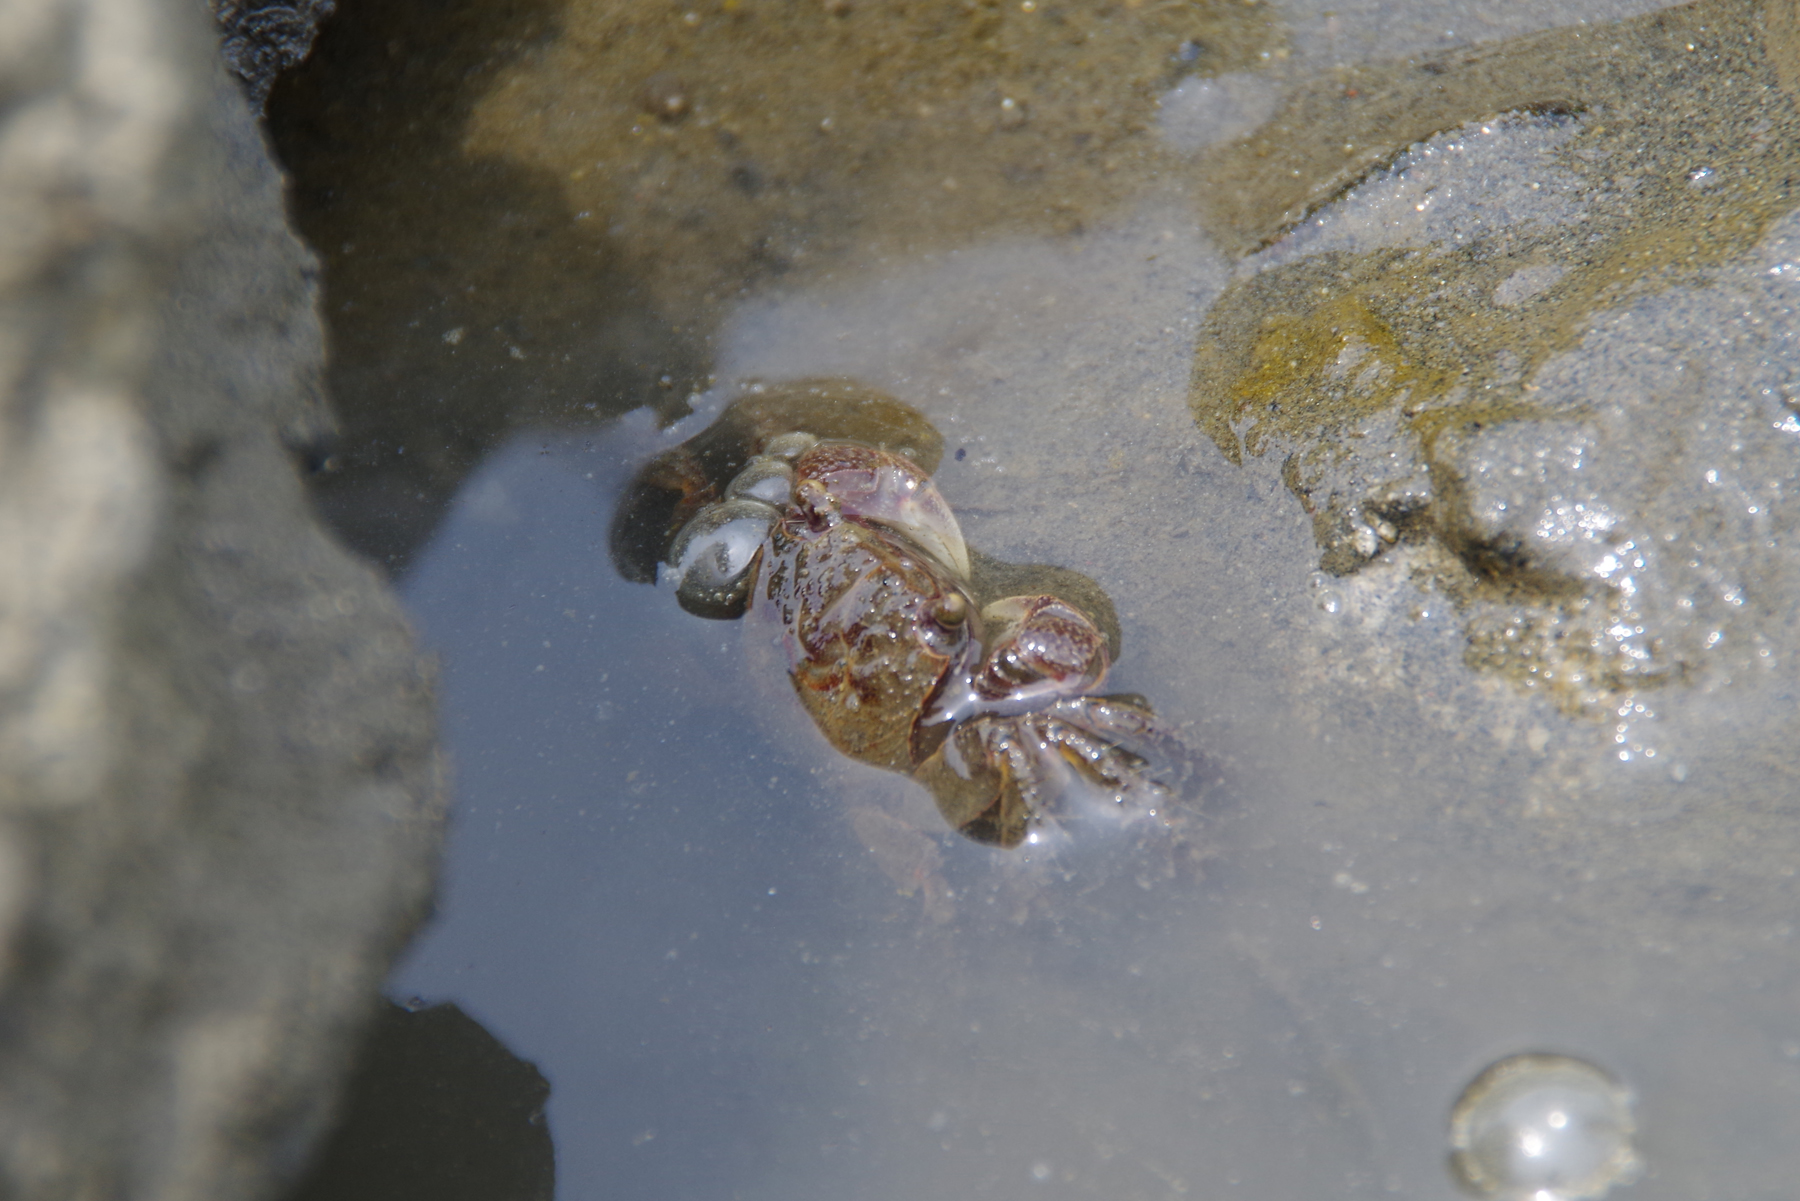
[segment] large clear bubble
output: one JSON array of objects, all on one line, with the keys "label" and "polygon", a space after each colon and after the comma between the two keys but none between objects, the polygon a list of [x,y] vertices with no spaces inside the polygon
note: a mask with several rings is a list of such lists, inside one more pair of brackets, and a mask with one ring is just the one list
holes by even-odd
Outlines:
[{"label": "large clear bubble", "polygon": [[1502,1059],[1485,1070],[1466,1088],[1451,1112],[1452,1172],[1474,1196],[1502,1201],[1573,1201],[1604,1196],[1613,1186],[1635,1179],[1642,1166],[1631,1142],[1635,1129],[1629,1091],[1600,1068],[1578,1059],[1554,1054],[1523,1054]]}]

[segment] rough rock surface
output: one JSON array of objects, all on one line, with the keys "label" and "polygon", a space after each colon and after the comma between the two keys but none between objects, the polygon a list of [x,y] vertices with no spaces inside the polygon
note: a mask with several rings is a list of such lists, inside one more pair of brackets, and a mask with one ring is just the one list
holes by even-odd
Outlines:
[{"label": "rough rock surface", "polygon": [[240,78],[253,106],[261,110],[277,75],[306,58],[319,24],[335,11],[335,0],[300,0],[296,3],[281,3],[268,0],[215,0],[214,13],[222,38],[221,50],[227,64]]},{"label": "rough rock surface", "polygon": [[10,103],[0,119],[0,563],[0,1132],[0,1195],[19,1198],[216,1198],[264,1195],[324,1122],[330,1090],[386,966],[426,900],[442,812],[427,679],[397,604],[380,580],[321,533],[303,496],[292,453],[326,429],[311,257],[284,227],[279,182],[241,95],[225,74],[203,12],[172,0],[49,0],[0,9],[0,76]]},{"label": "rough rock surface", "polygon": [[[1642,693],[1678,684],[1710,686],[1765,668],[1792,625],[1792,563],[1780,536],[1792,523],[1795,418],[1793,186],[1800,115],[1790,91],[1791,36],[1740,0],[1712,0],[1619,23],[1604,40],[1541,35],[1428,63],[1372,68],[1357,82],[1360,108],[1344,104],[1341,84],[1300,95],[1270,128],[1221,153],[1228,178],[1252,177],[1275,145],[1296,180],[1255,209],[1225,196],[1210,215],[1225,241],[1270,243],[1243,261],[1200,341],[1191,399],[1198,422],[1230,458],[1283,454],[1285,481],[1313,520],[1324,572],[1344,578],[1375,564],[1402,564],[1464,612],[1470,665],[1543,692],[1569,713],[1643,715]],[[1344,156],[1376,163],[1387,163],[1348,184]],[[1393,140],[1442,127],[1405,148]],[[1639,749],[1621,730],[1622,754]]]}]

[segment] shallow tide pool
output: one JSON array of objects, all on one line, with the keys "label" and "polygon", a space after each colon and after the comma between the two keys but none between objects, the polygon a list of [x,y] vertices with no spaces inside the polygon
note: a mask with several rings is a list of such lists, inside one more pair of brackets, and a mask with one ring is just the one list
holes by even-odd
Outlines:
[{"label": "shallow tide pool", "polygon": [[[1600,1069],[1569,1112],[1633,1115],[1619,1198],[1782,1198],[1800,1171],[1800,966],[1792,928],[1800,845],[1791,507],[1800,479],[1800,330],[1795,220],[1736,147],[1688,146],[1670,195],[1742,226],[1736,243],[1700,246],[1686,276],[1578,293],[1658,181],[1628,185],[1604,106],[1455,123],[1329,194],[1268,247],[1233,246],[1207,198],[1223,155],[1332,73],[1530,36],[1662,38],[1648,6],[1258,5],[1268,60],[1241,29],[1230,69],[1157,81],[1167,114],[1137,113],[1151,164],[1070,225],[972,221],[953,238],[814,229],[825,249],[727,294],[670,270],[633,276],[634,293],[677,330],[632,342],[647,393],[604,403],[566,382],[581,356],[617,376],[621,352],[591,327],[537,320],[532,288],[480,277],[524,312],[517,327],[475,327],[455,288],[391,284],[393,338],[352,331],[335,386],[352,407],[344,473],[320,493],[349,536],[388,558],[425,643],[435,649],[458,800],[438,915],[395,972],[391,997],[456,1003],[545,1076],[561,1198],[1456,1197],[1451,1110],[1485,1068],[1512,1054],[1559,1053]],[[759,381],[848,376],[917,406],[945,436],[939,486],[981,552],[1085,572],[1112,597],[1124,639],[1108,688],[1142,694],[1226,779],[1194,812],[1183,844],[1119,833],[1013,852],[978,846],[944,828],[922,788],[833,752],[735,624],[689,617],[666,589],[625,582],[607,557],[607,529],[630,474]],[[1242,397],[1288,360],[1270,357],[1314,286],[1362,298],[1295,355],[1268,408],[1207,426],[1196,364],[1247,307]],[[1479,643],[1514,627],[1561,655],[1587,617],[1573,598],[1622,606],[1594,654],[1644,657],[1568,692]],[[1321,511],[1412,477],[1417,452],[1433,516],[1335,561]],[[581,50],[576,9],[495,77],[512,81],[454,119],[492,157],[494,109],[522,103],[531,64]],[[1476,385],[1502,389],[1454,460],[1419,412],[1467,404]],[[1760,8],[1714,4],[1673,11],[1693,27],[1759,28]],[[325,256],[342,325],[367,295],[341,249]],[[1609,525],[1513,519],[1524,505],[1607,507]],[[1367,279],[1379,255],[1412,256],[1404,305]],[[1529,568],[1459,542],[1452,501]],[[1330,385],[1349,399],[1327,422],[1277,410]],[[1582,304],[1579,330],[1519,334],[1536,309]],[[402,440],[371,416],[390,385],[416,410]],[[1773,85],[1743,102],[1786,129],[1793,101]],[[1620,592],[1625,538],[1660,550]],[[1507,606],[1554,608],[1549,635]],[[1452,496],[1443,465],[1476,462]],[[486,388],[506,414],[468,417]],[[1472,384],[1437,365],[1454,352]]]}]

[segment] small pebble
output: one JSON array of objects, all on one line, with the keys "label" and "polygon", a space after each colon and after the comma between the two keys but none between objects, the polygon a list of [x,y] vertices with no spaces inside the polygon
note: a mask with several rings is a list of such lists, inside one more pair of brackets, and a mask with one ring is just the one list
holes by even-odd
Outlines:
[{"label": "small pebble", "polygon": [[676,76],[668,72],[656,72],[646,80],[640,92],[640,102],[644,110],[666,122],[677,122],[688,113],[690,106],[689,92]]}]

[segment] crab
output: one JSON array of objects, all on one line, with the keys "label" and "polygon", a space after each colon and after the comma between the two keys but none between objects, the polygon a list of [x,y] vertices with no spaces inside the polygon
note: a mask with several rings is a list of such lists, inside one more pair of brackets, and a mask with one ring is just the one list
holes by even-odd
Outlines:
[{"label": "crab", "polygon": [[672,454],[646,468],[646,476],[673,482],[679,498],[670,511],[686,511],[662,559],[682,606],[704,617],[745,619],[777,645],[798,700],[831,745],[854,760],[911,776],[929,790],[948,825],[972,840],[1007,848],[1035,840],[1047,825],[1079,816],[1164,821],[1192,783],[1198,758],[1160,724],[1142,699],[1101,693],[1111,662],[1108,637],[1087,613],[1059,595],[1009,595],[978,605],[969,550],[948,503],[910,450],[796,429],[749,432],[746,454],[717,499],[690,504],[691,482],[708,474],[690,455]]}]

